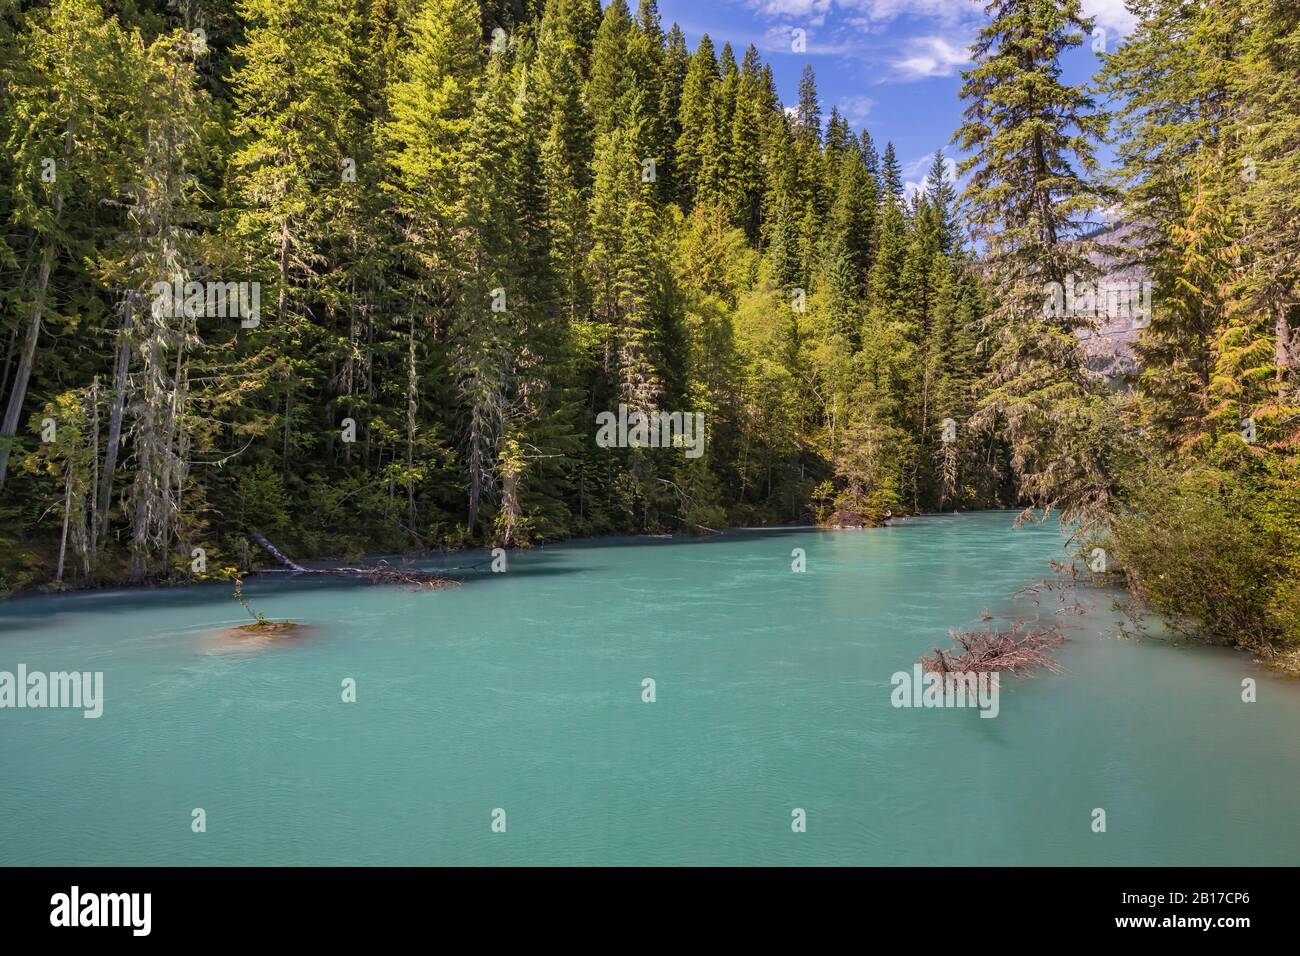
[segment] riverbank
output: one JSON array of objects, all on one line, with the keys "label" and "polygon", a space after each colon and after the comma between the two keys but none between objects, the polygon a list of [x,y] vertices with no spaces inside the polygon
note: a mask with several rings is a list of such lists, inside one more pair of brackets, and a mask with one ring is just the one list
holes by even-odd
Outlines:
[{"label": "riverbank", "polygon": [[[124,565],[120,575],[87,582],[42,583],[0,592],[0,602],[32,596],[83,593],[103,590],[173,588],[233,579],[234,574],[253,575],[293,571],[267,551],[269,560],[246,568],[231,567],[199,574],[177,574],[171,577],[151,576],[132,581]],[[484,569],[490,565],[493,548],[485,545],[462,546],[406,552],[377,552],[359,555],[325,555],[293,561],[312,573],[348,566],[350,571],[384,565],[397,568],[421,564],[452,556],[481,555],[482,559],[470,566],[434,568],[446,572]],[[806,525],[774,525],[770,526],[740,526],[713,530],[708,534],[667,533],[645,534],[615,534],[558,538],[520,547],[515,545],[502,549],[508,553],[524,553],[564,544],[615,544],[653,540],[694,541],[749,532],[780,532],[810,530],[841,530],[830,526]]]}]

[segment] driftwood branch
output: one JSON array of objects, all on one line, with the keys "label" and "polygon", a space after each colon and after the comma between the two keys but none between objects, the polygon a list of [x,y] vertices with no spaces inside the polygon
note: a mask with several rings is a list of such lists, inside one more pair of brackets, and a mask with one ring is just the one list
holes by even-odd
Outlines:
[{"label": "driftwood branch", "polygon": [[[657,477],[656,480],[672,488],[678,495],[680,504],[689,511],[693,504],[693,498],[686,493],[681,487],[674,482]],[[679,515],[669,515],[686,525],[717,535],[722,535],[721,531],[691,522]]]},{"label": "driftwood branch", "polygon": [[990,629],[968,632],[950,631],[950,635],[960,648],[946,651],[936,647],[934,657],[923,656],[919,659],[927,671],[940,673],[957,672],[984,672],[1005,671],[1017,674],[1023,674],[1040,669],[1059,673],[1063,668],[1046,650],[1067,641],[1056,626],[1035,630],[1018,621],[1008,630],[1001,631]]},{"label": "driftwood branch", "polygon": [[295,576],[301,574],[360,577],[374,584],[397,584],[432,590],[459,586],[459,582],[443,577],[438,571],[424,571],[407,568],[392,568],[382,561],[371,567],[359,568],[354,567],[306,568],[289,558],[256,529],[250,529],[250,536],[254,541]]},{"label": "driftwood branch", "polygon": [[[1072,567],[1068,569],[1071,579],[1070,583],[1064,583],[1045,580],[1017,591],[1012,598],[1013,602],[1027,597],[1036,608],[1042,606],[1043,599],[1055,594],[1057,598],[1056,614],[1073,614],[1078,615],[1087,613],[1087,607],[1076,598],[1075,582],[1078,570]],[[1054,570],[1063,572],[1067,570],[1065,565],[1049,561]]]},{"label": "driftwood branch", "polygon": [[695,528],[717,535],[723,534],[722,531],[688,521],[680,516],[676,515],[668,515],[671,517],[679,521],[688,526]]}]

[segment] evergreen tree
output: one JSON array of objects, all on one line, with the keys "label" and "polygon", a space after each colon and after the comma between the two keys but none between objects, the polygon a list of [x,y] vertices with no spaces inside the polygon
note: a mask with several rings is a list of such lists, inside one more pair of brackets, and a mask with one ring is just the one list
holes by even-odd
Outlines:
[{"label": "evergreen tree", "polygon": [[682,201],[687,204],[693,201],[700,189],[705,175],[709,134],[715,123],[714,87],[719,79],[719,72],[712,42],[706,33],[691,58],[682,86],[678,116],[680,132],[675,148]]},{"label": "evergreen tree", "polygon": [[[471,174],[472,152],[467,144],[475,128],[475,102],[480,94],[478,9],[472,0],[428,0],[411,25],[411,45],[404,56],[399,81],[393,86],[389,108],[391,119],[384,133],[391,165],[390,187],[406,224],[406,243],[418,280],[419,299],[408,304],[407,335],[405,467],[392,473],[406,487],[408,532],[415,534],[415,488],[426,475],[417,465],[417,450],[431,455],[436,449],[420,428],[420,380],[417,369],[422,346],[430,332],[449,323],[480,328],[473,318],[491,307],[462,255],[464,215],[461,199],[463,184]],[[453,350],[458,396],[466,411],[468,530],[474,531],[492,458],[490,446],[498,412],[493,368],[480,366],[492,344],[470,341]]]},{"label": "evergreen tree", "polygon": [[941,150],[936,151],[927,173],[925,196],[933,221],[933,228],[937,235],[938,248],[947,256],[956,250],[959,240],[956,205],[957,193],[948,171],[948,164]]},{"label": "evergreen tree", "polygon": [[987,243],[986,266],[995,297],[992,368],[983,387],[986,396],[970,425],[978,430],[1000,426],[1007,436],[1025,500],[1047,508],[1060,507],[1067,516],[1098,516],[1110,491],[1100,434],[1114,416],[1106,410],[1102,383],[1086,371],[1075,332],[1087,317],[1044,315],[1044,298],[1077,276],[1081,282],[1092,277],[1086,243],[1080,240],[1086,217],[1103,197],[1089,178],[1096,168],[1092,141],[1101,134],[1105,119],[1084,91],[1061,83],[1059,54],[1079,44],[1093,23],[1081,14],[1079,0],[996,0],[987,7],[992,21],[982,29],[973,48],[974,64],[964,75],[965,123],[954,138],[972,154],[961,166],[972,173],[965,197],[980,237]]},{"label": "evergreen tree", "polygon": [[614,0],[605,8],[592,53],[590,75],[587,83],[586,100],[593,126],[594,135],[598,137],[608,132],[619,120],[618,110],[620,103],[636,79],[628,59],[629,47],[633,32],[632,20],[625,0]]},{"label": "evergreen tree", "polygon": [[731,175],[728,185],[729,207],[733,222],[743,229],[751,242],[756,242],[761,232],[764,177],[763,161],[764,121],[769,109],[763,97],[762,77],[756,48],[751,44],[747,49],[740,69],[730,133]]},{"label": "evergreen tree", "polygon": [[893,143],[888,141],[881,162],[880,176],[885,196],[892,196],[900,202],[904,196],[904,186],[901,165],[897,159]]},{"label": "evergreen tree", "polygon": [[679,26],[674,23],[666,38],[659,76],[659,86],[662,91],[661,98],[663,149],[663,168],[660,173],[661,184],[660,195],[670,200],[682,195],[682,184],[681,161],[677,154],[677,144],[682,134],[681,117],[681,98],[690,59],[684,36]]},{"label": "evergreen tree", "polygon": [[822,132],[821,127],[821,109],[816,88],[815,76],[812,66],[806,64],[803,69],[798,88],[798,99],[794,115],[795,128],[799,136],[820,141]]},{"label": "evergreen tree", "polygon": [[552,236],[552,267],[561,280],[570,323],[575,325],[585,320],[589,297],[583,272],[589,241],[587,230],[592,152],[592,127],[581,95],[590,49],[587,39],[588,6],[581,0],[548,0],[539,28],[536,76],[538,114],[548,117],[541,155]]}]

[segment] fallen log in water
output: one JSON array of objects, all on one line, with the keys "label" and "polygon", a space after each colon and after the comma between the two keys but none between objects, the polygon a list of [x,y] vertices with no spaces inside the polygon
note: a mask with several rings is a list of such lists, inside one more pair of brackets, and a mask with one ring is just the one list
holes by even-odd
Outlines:
[{"label": "fallen log in water", "polygon": [[[383,560],[373,566],[361,568],[352,567],[306,568],[289,558],[256,529],[250,529],[250,535],[256,543],[286,568],[288,572],[295,576],[302,574],[336,576],[362,577],[372,584],[395,584],[413,587],[424,590],[434,590],[461,586],[459,582],[443,577],[439,571],[426,571],[408,568],[391,568]],[[268,569],[267,573],[278,569]]]},{"label": "fallen log in water", "polygon": [[1022,622],[1017,622],[1008,630],[988,629],[970,632],[950,631],[950,636],[958,643],[960,650],[945,651],[936,647],[934,657],[923,656],[919,659],[926,670],[939,673],[1001,671],[1023,674],[1040,669],[1059,673],[1064,669],[1045,649],[1065,643],[1066,639],[1055,626],[1034,630]]},{"label": "fallen log in water", "polygon": [[276,546],[269,542],[267,538],[254,528],[249,534],[258,544],[278,561],[296,572],[303,573],[307,570],[286,557]]}]

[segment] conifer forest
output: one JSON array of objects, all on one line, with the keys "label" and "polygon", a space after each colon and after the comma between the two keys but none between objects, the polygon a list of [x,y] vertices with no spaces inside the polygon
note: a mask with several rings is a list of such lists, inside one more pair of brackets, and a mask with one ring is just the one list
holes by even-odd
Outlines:
[{"label": "conifer forest", "polygon": [[[992,0],[961,80],[962,122],[937,148],[922,188],[908,191],[895,146],[822,105],[812,65],[786,103],[761,52],[704,37],[693,44],[647,0],[0,0],[0,592],[200,581],[276,563],[269,543],[301,562],[478,548],[518,549],[600,535],[701,535],[754,526],[860,527],[932,512],[1008,509],[1075,527],[1082,555],[1103,554],[1100,572],[1190,636],[1293,659],[1300,642],[1300,9],[1296,0],[1128,0],[1136,28],[1103,54],[1087,84],[1066,83],[1059,58],[1093,41],[1080,0]],[[1120,361],[1098,345],[1122,339]]]}]

